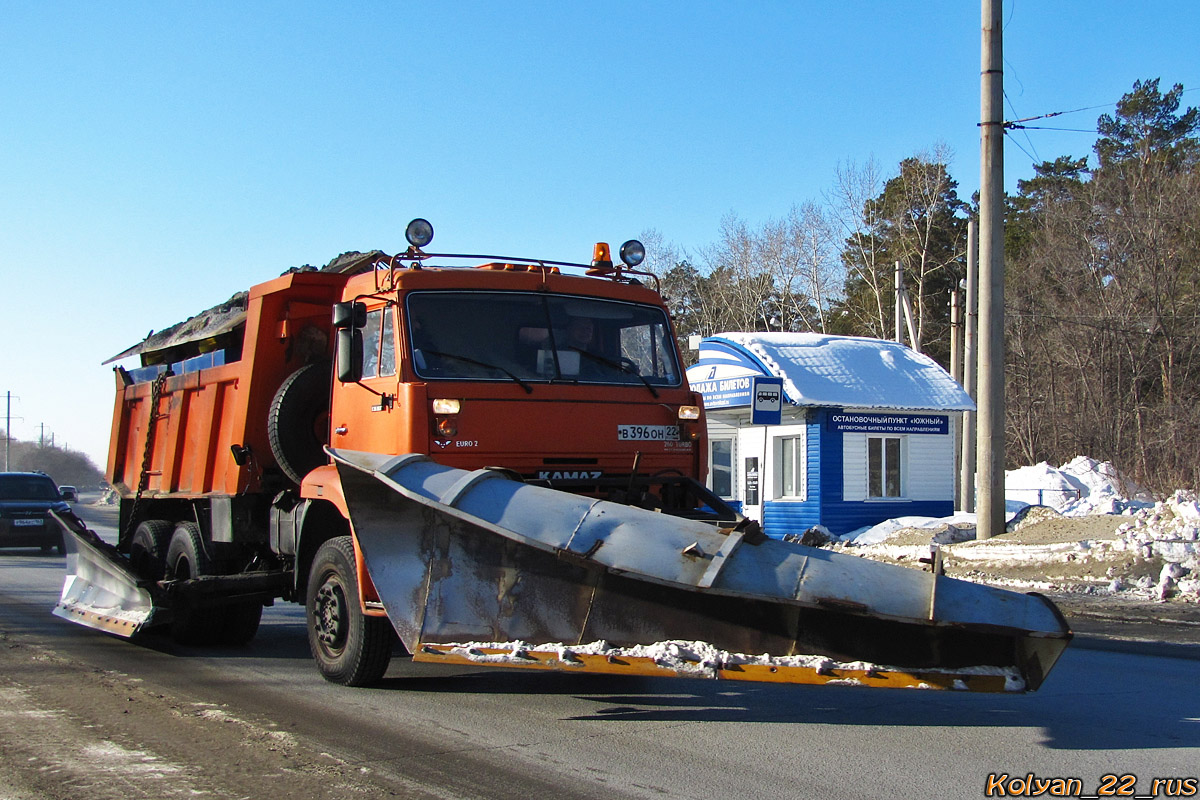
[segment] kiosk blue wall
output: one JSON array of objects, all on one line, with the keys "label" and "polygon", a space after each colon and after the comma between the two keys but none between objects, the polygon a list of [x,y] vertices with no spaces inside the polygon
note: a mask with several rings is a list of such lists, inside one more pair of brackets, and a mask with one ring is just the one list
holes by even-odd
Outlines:
[{"label": "kiosk blue wall", "polygon": [[[709,427],[710,488],[761,522],[769,536],[798,535],[818,524],[839,535],[889,519],[906,516],[947,516],[954,512],[955,460],[958,413],[975,407],[963,388],[935,361],[893,341],[806,333],[758,333],[728,332],[701,340],[699,362],[688,370],[689,382],[704,398]],[[777,384],[782,391],[780,416],[755,425],[756,405],[770,394],[754,390],[758,381]]]}]

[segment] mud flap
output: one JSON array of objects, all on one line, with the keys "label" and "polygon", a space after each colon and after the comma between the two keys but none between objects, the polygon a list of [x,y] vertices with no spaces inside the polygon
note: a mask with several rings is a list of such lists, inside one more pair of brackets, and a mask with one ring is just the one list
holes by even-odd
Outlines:
[{"label": "mud flap", "polygon": [[64,531],[63,541],[66,553],[66,576],[60,599],[53,611],[55,615],[76,623],[128,638],[151,625],[166,621],[156,609],[151,590],[152,584],[140,578],[132,571],[127,560],[111,545],[105,542],[72,514],[66,515],[51,512]]},{"label": "mud flap", "polygon": [[1009,691],[1036,690],[1070,639],[1070,630],[1052,604],[1043,599],[785,542],[744,543],[739,532],[512,481],[504,472],[455,470],[418,455],[397,457],[333,450],[354,530],[374,584],[394,628],[416,660],[579,671],[700,676],[725,679],[807,683],[849,682],[867,685]]}]

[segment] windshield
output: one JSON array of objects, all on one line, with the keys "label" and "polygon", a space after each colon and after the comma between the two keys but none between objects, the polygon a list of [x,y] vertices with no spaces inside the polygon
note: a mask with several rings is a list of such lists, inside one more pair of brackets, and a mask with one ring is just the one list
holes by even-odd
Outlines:
[{"label": "windshield", "polygon": [[29,475],[13,475],[0,475],[0,499],[7,500],[52,501],[60,500],[60,496],[56,486],[49,478]]},{"label": "windshield", "polygon": [[574,296],[511,292],[461,291],[411,292],[407,298],[407,317],[415,370],[420,377],[434,379],[515,380],[519,382],[553,381],[678,386],[682,380],[666,315],[660,307]]}]

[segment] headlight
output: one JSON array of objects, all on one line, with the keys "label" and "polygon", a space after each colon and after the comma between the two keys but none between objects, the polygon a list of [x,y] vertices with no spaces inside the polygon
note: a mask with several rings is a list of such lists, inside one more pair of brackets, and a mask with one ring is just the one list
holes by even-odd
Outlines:
[{"label": "headlight", "polygon": [[456,414],[460,413],[461,403],[460,399],[438,398],[432,400],[432,409],[435,414]]},{"label": "headlight", "polygon": [[678,418],[681,420],[698,420],[700,417],[700,408],[697,406],[686,405],[684,406],[680,406],[678,412]]}]

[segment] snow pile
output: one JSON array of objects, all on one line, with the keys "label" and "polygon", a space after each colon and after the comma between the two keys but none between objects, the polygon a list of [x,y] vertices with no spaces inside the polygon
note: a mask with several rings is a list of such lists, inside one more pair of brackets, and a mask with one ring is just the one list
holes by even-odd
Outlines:
[{"label": "snow pile", "polygon": [[[1135,588],[1150,591],[1160,600],[1175,597],[1200,601],[1200,506],[1194,493],[1180,490],[1167,500],[1139,510],[1130,521],[1117,528],[1117,538],[1145,559],[1159,558],[1163,563],[1157,582],[1145,575],[1141,578]],[[1110,590],[1119,592],[1124,587],[1115,579]]]},{"label": "snow pile", "polygon": [[[1066,516],[1082,516],[1092,514],[1128,514],[1151,505],[1142,491],[1126,491],[1127,483],[1110,462],[1100,462],[1085,456],[1079,456],[1057,469],[1046,462],[1009,471],[1005,475],[1005,501],[1015,501],[1031,505],[1043,505],[1053,508]],[[1127,494],[1135,495],[1132,500]]]},{"label": "snow pile", "polygon": [[[944,526],[958,530],[968,526],[973,532],[976,523],[974,514],[960,513],[950,517],[940,518],[917,516],[907,516],[886,520],[876,525],[855,530],[839,538],[842,543],[860,546],[881,544],[903,529],[926,529],[933,530]],[[975,538],[973,533],[965,538]]]},{"label": "snow pile", "polygon": [[[872,526],[863,527],[834,538],[841,544],[860,546],[882,544],[898,532],[911,529],[930,530],[933,534],[932,538],[940,544],[948,544],[974,539],[977,522],[976,513],[960,512],[950,516],[938,518],[922,516],[907,516],[887,520]],[[1006,520],[1010,521],[1028,504],[1017,501],[1006,501]]]},{"label": "snow pile", "polygon": [[[1065,516],[1084,516],[1098,514],[1115,514],[1128,515],[1153,506],[1147,494],[1124,480],[1110,462],[1100,462],[1085,456],[1078,456],[1058,469],[1045,462],[1008,471],[1005,475],[1006,521],[1011,522],[1018,513],[1028,506],[1046,506]],[[977,521],[974,514],[959,513],[949,517],[939,518],[907,516],[885,521],[876,525],[861,528],[838,537],[843,544],[873,545],[882,543],[900,530],[913,528],[936,530],[948,525],[953,530],[935,540],[945,545],[974,537],[965,531],[973,531]]]}]

